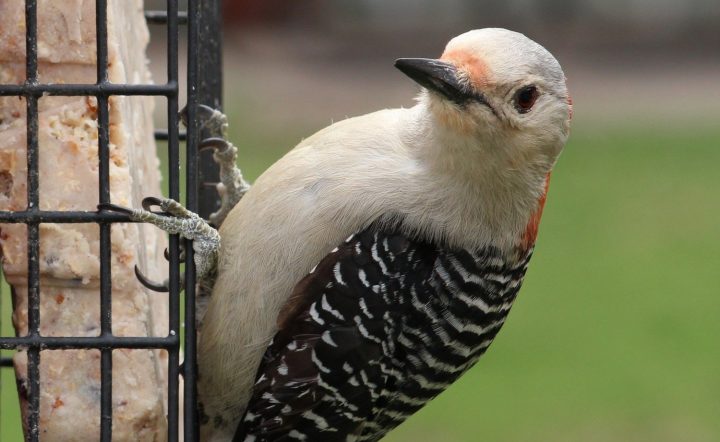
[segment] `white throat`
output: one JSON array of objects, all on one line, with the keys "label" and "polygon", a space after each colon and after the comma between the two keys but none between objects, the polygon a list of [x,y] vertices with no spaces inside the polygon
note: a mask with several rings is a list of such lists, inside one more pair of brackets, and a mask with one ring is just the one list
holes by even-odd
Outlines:
[{"label": "white throat", "polygon": [[442,226],[443,231],[429,228],[419,228],[422,232],[438,239],[446,240],[452,245],[467,244],[468,238],[472,238],[477,249],[491,244],[509,250],[517,246],[545,190],[546,180],[554,162],[532,146],[515,146],[502,143],[510,141],[496,135],[483,137],[473,133],[465,134],[454,131],[427,109],[429,103],[422,97],[414,108],[408,110],[404,141],[418,162],[417,192],[421,192],[430,199],[424,207],[427,220],[416,224],[413,220],[415,214],[408,214],[411,225]]}]

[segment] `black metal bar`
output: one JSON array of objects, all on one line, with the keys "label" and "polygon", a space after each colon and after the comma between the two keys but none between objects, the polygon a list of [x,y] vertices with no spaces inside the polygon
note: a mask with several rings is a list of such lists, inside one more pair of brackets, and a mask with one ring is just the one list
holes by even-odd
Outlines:
[{"label": "black metal bar", "polygon": [[26,347],[36,347],[40,349],[56,350],[63,349],[168,349],[179,345],[179,337],[176,335],[171,335],[167,337],[128,337],[108,336],[86,337],[70,337],[64,336],[60,337],[44,336],[0,337],[0,349],[5,350]]},{"label": "black metal bar", "polygon": [[[170,14],[168,7],[168,12],[164,11],[159,11],[151,10],[145,11],[145,18],[149,24],[163,24],[168,23],[168,17]],[[188,23],[188,17],[186,11],[180,11],[177,15],[176,23],[179,24],[183,24],[183,25]]]},{"label": "black metal bar", "polygon": [[59,211],[36,211],[20,211],[16,212],[0,211],[0,223],[26,223],[30,224],[45,223],[78,223],[111,222],[136,222],[129,219],[127,215],[116,213],[102,212],[104,213],[79,211],[69,211],[65,212]]},{"label": "black metal bar", "polygon": [[177,83],[174,84],[169,82],[165,84],[115,84],[111,83],[95,84],[34,84],[14,85],[0,85],[0,96],[32,96],[41,97],[42,95],[61,96],[109,96],[113,95],[126,96],[168,96],[173,94],[178,87]]},{"label": "black metal bar", "polygon": [[[222,86],[223,82],[222,69],[222,0],[200,1],[198,15],[196,23],[198,35],[197,50],[195,56],[198,60],[197,67],[198,71],[197,80],[197,103],[207,105],[214,109],[222,110],[223,106],[222,97]],[[198,165],[199,183],[215,183],[220,181],[218,168],[213,159],[213,153],[210,149],[199,153]],[[216,189],[212,187],[204,187],[199,189],[199,201],[198,212],[202,217],[207,219],[210,214],[218,210],[220,203]],[[201,133],[200,139],[216,135]]]},{"label": "black metal bar", "polygon": [[[179,175],[180,167],[179,144],[178,89],[175,94],[168,96],[167,110],[168,128],[168,151],[169,175],[168,179],[169,189],[169,197],[176,200],[180,200],[180,184]],[[169,316],[168,321],[170,333],[178,335],[180,331],[180,273],[179,240],[177,235],[171,235],[169,243]],[[179,372],[180,350],[179,345],[168,350],[168,442],[175,442],[179,440]],[[167,77],[169,83],[177,84],[179,75],[178,48],[179,33],[178,26],[178,9],[177,0],[168,0],[166,17],[167,25]]]},{"label": "black metal bar", "polygon": [[[27,225],[28,289],[28,338],[37,340],[40,336],[40,289],[39,266],[39,226],[36,222]],[[39,207],[39,170],[38,127],[38,96],[26,96],[27,114],[26,120],[27,132],[27,195],[28,211],[37,211]],[[39,438],[40,388],[40,348],[36,345],[31,345],[28,349],[27,383],[28,397],[27,424],[27,439],[31,442],[37,442]],[[26,79],[25,86],[31,87],[38,83],[37,59],[37,0],[26,0],[25,5],[26,51]]]},{"label": "black metal bar", "polygon": [[[202,0],[188,0],[189,27],[188,32],[188,61],[187,72],[188,86],[187,90],[188,138],[186,143],[187,157],[186,169],[187,208],[192,211],[198,211],[198,167],[199,123],[197,119],[197,109],[199,102],[200,77],[199,72],[201,63],[200,56],[200,28],[203,24],[203,10],[213,1],[206,1],[204,6]],[[185,438],[189,441],[196,441],[199,437],[199,430],[197,426],[197,386],[195,381],[197,377],[196,341],[197,337],[195,309],[195,270],[192,246],[186,241],[185,282],[185,349],[186,359],[183,367],[184,375],[184,404]]]},{"label": "black metal bar", "polygon": [[[187,155],[186,173],[187,195],[186,205],[188,209],[206,217],[219,207],[219,199],[215,189],[199,186],[204,182],[218,182],[219,176],[211,152],[199,152],[198,146],[203,135],[199,130],[200,124],[197,113],[198,105],[204,104],[216,109],[222,109],[222,45],[221,20],[222,0],[188,0],[189,27],[188,32],[188,118],[189,124],[186,143]],[[193,252],[188,241],[186,246],[185,343],[186,358],[183,368],[185,383],[185,440],[198,441],[199,435],[197,401],[196,316],[195,312],[196,292]]]},{"label": "black metal bar", "polygon": [[[39,206],[39,154],[38,143],[38,101],[36,97],[28,97],[26,102],[27,106],[27,201],[28,205],[27,210],[30,214],[37,213]],[[39,287],[37,283],[39,272],[38,258],[39,250],[39,231],[37,223],[31,223],[28,227],[28,277],[36,280],[34,285],[31,280],[29,289],[28,316],[28,335],[38,335],[40,322],[39,311]],[[36,1],[27,2],[27,26],[28,30],[27,47],[27,83],[37,82],[37,43],[35,38],[31,38],[30,34],[36,34]]]},{"label": "black metal bar", "polygon": [[[167,141],[169,138],[169,134],[167,130],[155,130],[154,135],[156,140],[163,141]],[[178,138],[181,142],[186,140],[186,133],[184,132],[178,132]]]},{"label": "black metal bar", "polygon": [[[189,12],[178,11],[178,0],[167,0],[167,11],[145,11],[148,23],[167,24],[168,82],[160,85],[111,84],[108,80],[107,0],[96,0],[97,84],[39,84],[38,79],[37,40],[37,0],[26,0],[26,82],[21,85],[0,85],[0,96],[25,96],[27,107],[27,210],[16,212],[0,211],[0,223],[26,223],[28,228],[28,335],[16,337],[0,337],[0,349],[26,349],[28,354],[27,388],[28,392],[27,441],[39,440],[40,350],[94,349],[101,350],[101,441],[111,441],[112,435],[112,349],[156,349],[168,351],[168,440],[173,442],[179,440],[179,375],[184,376],[184,440],[198,441],[196,376],[195,277],[191,244],[187,241],[185,316],[185,363],[180,364],[180,292],[179,241],[175,235],[170,240],[170,260],[169,335],[165,337],[117,337],[112,334],[111,223],[131,222],[126,215],[112,212],[60,211],[44,211],[39,209],[38,102],[43,95],[66,96],[96,96],[98,101],[99,203],[110,202],[109,173],[109,96],[166,96],[168,101],[168,129],[155,131],[155,139],[168,141],[169,183],[169,197],[180,200],[180,141],[187,140],[187,207],[206,216],[217,208],[217,196],[214,189],[204,190],[199,183],[206,181],[218,181],[211,152],[199,160],[197,147],[203,134],[199,132],[196,109],[202,103],[220,110],[222,104],[221,37],[221,0],[189,0]],[[40,223],[98,223],[100,231],[100,335],[96,337],[42,336],[40,332],[40,302],[39,227]],[[178,69],[179,27],[188,23],[188,98],[190,127],[187,134],[179,132],[178,103],[179,82]],[[12,367],[12,358],[0,358],[0,367]]]},{"label": "black metal bar", "polygon": [[[112,338],[111,231],[111,224],[102,221],[99,225],[100,231],[100,320],[101,338]],[[110,178],[109,163],[109,96],[102,94],[98,94],[98,144],[99,166],[98,180],[99,184],[99,203],[110,203],[110,195],[109,182]],[[112,442],[112,348],[101,348],[101,381],[100,404],[101,411],[100,430],[100,438],[102,442]],[[108,84],[108,41],[107,18],[107,0],[96,0],[97,85],[101,86]]]}]

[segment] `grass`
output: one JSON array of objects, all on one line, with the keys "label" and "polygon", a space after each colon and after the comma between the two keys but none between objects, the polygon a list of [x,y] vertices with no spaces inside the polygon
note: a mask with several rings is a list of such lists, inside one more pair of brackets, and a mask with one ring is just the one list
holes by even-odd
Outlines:
[{"label": "grass", "polygon": [[[507,324],[486,356],[466,376],[389,436],[388,441],[618,441],[720,441],[720,347],[716,342],[720,335],[718,278],[720,266],[720,173],[720,130],[694,127],[669,129],[640,127],[606,129],[578,127],[556,167],[535,254],[524,286]],[[233,140],[239,140],[241,159],[247,177],[252,179],[309,130],[293,127],[280,133],[236,125]],[[5,370],[2,382],[2,412],[0,416],[0,441],[21,441],[12,372]],[[3,334],[10,334],[7,286],[3,293]]]}]

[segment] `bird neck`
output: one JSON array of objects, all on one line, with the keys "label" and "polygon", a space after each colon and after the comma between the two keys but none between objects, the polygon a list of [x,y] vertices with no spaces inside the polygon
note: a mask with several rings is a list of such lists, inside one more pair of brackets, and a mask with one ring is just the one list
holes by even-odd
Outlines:
[{"label": "bird neck", "polygon": [[527,249],[533,246],[547,189],[547,180],[553,163],[543,155],[523,151],[522,146],[513,146],[499,135],[495,137],[481,136],[470,133],[459,133],[449,128],[421,101],[416,107],[410,110],[405,141],[428,178],[436,181],[428,186],[443,186],[445,196],[454,199],[453,205],[463,208],[465,219],[475,223],[481,232],[478,238],[493,238],[499,240],[505,249]]}]

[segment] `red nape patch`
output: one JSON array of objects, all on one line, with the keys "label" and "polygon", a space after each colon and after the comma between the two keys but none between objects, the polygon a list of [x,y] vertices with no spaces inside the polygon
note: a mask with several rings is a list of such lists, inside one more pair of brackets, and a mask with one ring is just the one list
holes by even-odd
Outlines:
[{"label": "red nape patch", "polygon": [[537,237],[539,225],[542,215],[547,196],[550,178],[550,173],[548,173],[545,181],[544,190],[538,201],[537,207],[535,211],[531,216],[522,237],[521,243],[521,247],[524,251],[530,249],[535,243]]}]

